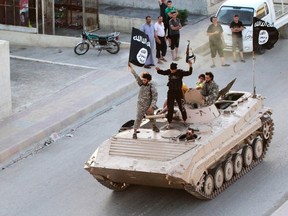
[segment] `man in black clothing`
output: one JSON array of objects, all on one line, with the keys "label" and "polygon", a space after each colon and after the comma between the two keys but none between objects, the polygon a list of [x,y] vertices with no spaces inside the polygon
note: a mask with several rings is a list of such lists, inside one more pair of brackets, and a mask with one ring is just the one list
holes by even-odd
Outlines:
[{"label": "man in black clothing", "polygon": [[192,61],[188,62],[189,67],[189,71],[184,71],[181,69],[177,69],[177,64],[175,63],[171,63],[170,68],[171,69],[166,70],[162,70],[158,67],[154,68],[156,69],[158,74],[164,75],[168,75],[169,76],[169,80],[167,85],[168,87],[167,97],[168,115],[167,117],[168,121],[167,129],[170,129],[170,124],[172,121],[174,109],[174,101],[176,100],[177,103],[180,111],[182,115],[182,118],[185,124],[185,122],[187,118],[187,115],[186,110],[184,104],[185,104],[184,97],[182,90],[182,80],[184,76],[188,76],[191,75],[193,70],[192,65]]},{"label": "man in black clothing", "polygon": [[242,32],[244,28],[244,27],[243,23],[239,20],[239,16],[238,15],[234,15],[233,20],[230,24],[230,28],[232,32],[232,45],[233,57],[233,61],[236,62],[236,47],[238,47],[240,53],[241,61],[242,62],[244,63],[245,62],[243,54],[243,47]]},{"label": "man in black clothing", "polygon": [[165,11],[167,7],[167,5],[166,0],[159,0],[160,13],[160,17],[161,16],[163,17],[163,21],[165,29],[165,37],[167,32],[167,31],[169,23],[168,25],[168,22]]}]

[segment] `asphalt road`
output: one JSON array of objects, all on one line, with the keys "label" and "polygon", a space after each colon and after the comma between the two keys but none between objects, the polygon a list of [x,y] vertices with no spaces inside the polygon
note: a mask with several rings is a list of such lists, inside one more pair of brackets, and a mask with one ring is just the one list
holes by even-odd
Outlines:
[{"label": "asphalt road", "polygon": [[[217,67],[213,70],[209,68],[210,62],[209,55],[203,60],[204,64],[198,65],[191,77],[185,78],[184,82],[189,86],[195,86],[197,74],[210,70],[215,73],[215,80],[222,88],[236,76],[237,80],[232,89],[236,90],[253,91],[253,70],[256,76],[256,91],[266,97],[266,105],[272,108],[274,112],[272,116],[275,124],[275,133],[271,144],[263,163],[258,166],[226,190],[212,201],[204,201],[198,200],[186,192],[181,190],[136,186],[132,186],[123,192],[113,192],[99,184],[91,175],[83,169],[84,163],[101,143],[115,133],[124,122],[134,118],[135,114],[136,96],[137,90],[126,95],[131,97],[123,101],[123,97],[102,111],[98,109],[90,119],[83,119],[71,127],[74,131],[67,131],[62,134],[63,138],[43,148],[36,151],[31,150],[30,156],[0,171],[0,194],[1,198],[0,207],[0,215],[7,216],[61,215],[66,216],[79,215],[88,216],[92,215],[123,216],[131,215],[135,216],[154,215],[192,215],[215,216],[269,215],[288,199],[287,141],[287,117],[285,113],[288,102],[286,93],[288,89],[287,83],[288,79],[286,54],[288,50],[288,40],[280,40],[273,49],[262,56],[256,56],[253,67],[252,55],[246,55],[247,60],[245,64],[241,63],[234,63],[228,68]],[[166,77],[153,75],[159,92],[159,107],[163,103],[166,93]],[[187,64],[181,63],[182,68]],[[229,57],[227,62],[232,62]]]}]

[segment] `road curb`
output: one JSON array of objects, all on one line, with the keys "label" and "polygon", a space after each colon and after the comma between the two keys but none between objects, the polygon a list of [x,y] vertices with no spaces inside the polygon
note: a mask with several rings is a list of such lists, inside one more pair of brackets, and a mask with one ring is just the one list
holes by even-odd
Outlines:
[{"label": "road curb", "polygon": [[[102,89],[108,93],[95,100],[95,92],[98,86],[97,83],[94,87],[93,82],[88,87],[87,82],[93,80],[93,77],[87,77],[86,81],[81,84],[78,83],[76,87],[74,85],[70,88],[68,87],[62,91],[58,92],[57,100],[54,94],[44,100],[34,104],[31,108],[15,114],[1,121],[1,125],[5,125],[7,132],[6,137],[1,136],[0,143],[0,164],[23,150],[29,146],[45,139],[53,133],[61,131],[85,116],[106,105],[111,103],[119,98],[129,91],[135,90],[136,84],[134,80],[128,83],[127,84],[127,77],[131,74],[127,74],[127,76],[123,76],[120,80],[114,81],[120,83],[125,83],[123,80],[126,80],[125,84],[118,87],[114,85],[113,92],[109,92],[110,85],[113,85],[113,82],[107,84],[107,89]],[[91,92],[84,96],[81,94],[76,94],[80,86],[80,88],[85,86],[84,93],[86,89],[91,89]],[[56,104],[58,99],[61,103]],[[76,96],[81,95],[81,98]],[[54,99],[55,104],[52,103]]]}]

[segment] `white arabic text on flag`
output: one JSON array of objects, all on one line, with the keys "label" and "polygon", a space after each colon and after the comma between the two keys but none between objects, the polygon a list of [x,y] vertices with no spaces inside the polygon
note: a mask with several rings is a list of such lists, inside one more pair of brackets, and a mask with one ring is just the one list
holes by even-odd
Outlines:
[{"label": "white arabic text on flag", "polygon": [[135,65],[139,66],[143,66],[145,63],[148,56],[150,55],[151,51],[149,39],[147,35],[143,32],[140,30],[136,28],[132,28],[131,40],[129,58],[129,62],[130,62]]},{"label": "white arabic text on flag", "polygon": [[253,20],[253,51],[257,51],[258,50],[260,46],[265,49],[269,49],[273,48],[275,43],[278,41],[279,37],[279,33],[277,29],[268,23],[256,17],[254,17]]}]

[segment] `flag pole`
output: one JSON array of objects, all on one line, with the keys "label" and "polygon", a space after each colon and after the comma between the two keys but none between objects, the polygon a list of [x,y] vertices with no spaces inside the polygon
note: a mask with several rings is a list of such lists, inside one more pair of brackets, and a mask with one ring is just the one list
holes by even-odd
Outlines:
[{"label": "flag pole", "polygon": [[256,98],[256,91],[255,76],[255,52],[253,49],[252,55],[253,69],[253,98]]}]

